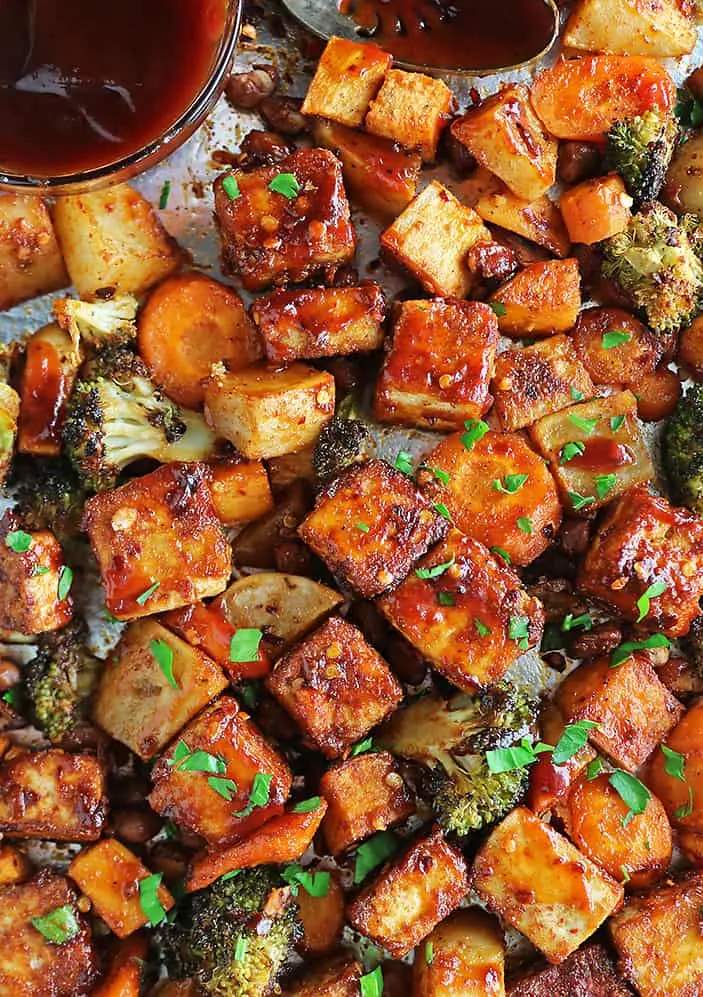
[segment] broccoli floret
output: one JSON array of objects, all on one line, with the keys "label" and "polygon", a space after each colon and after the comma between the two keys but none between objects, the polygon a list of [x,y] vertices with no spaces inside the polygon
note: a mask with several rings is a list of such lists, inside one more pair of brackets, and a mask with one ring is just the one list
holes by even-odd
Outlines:
[{"label": "broccoli floret", "polygon": [[102,350],[88,365],[76,385],[69,401],[63,432],[64,447],[86,490],[99,491],[114,487],[121,470],[143,457],[163,462],[204,460],[212,456],[216,438],[199,413],[184,410],[168,399],[150,379],[148,370],[139,357],[124,348]]},{"label": "broccoli floret", "polygon": [[602,269],[605,276],[616,280],[633,301],[653,329],[662,332],[677,329],[692,318],[698,309],[703,291],[703,268],[689,236],[692,221],[690,217],[678,219],[675,214],[658,202],[653,202],[631,218],[628,229],[603,242],[604,261]]},{"label": "broccoli floret", "polygon": [[366,424],[358,418],[356,402],[353,396],[348,396],[340,405],[333,419],[322,430],[317,440],[312,459],[313,467],[320,481],[325,481],[338,475],[353,464],[363,462],[372,456],[374,448],[372,437]]},{"label": "broccoli floret", "polygon": [[620,174],[630,195],[634,198],[636,207],[655,199],[661,188],[678,139],[679,128],[673,115],[657,110],[650,110],[640,116],[615,122],[607,134],[606,161],[608,168]]},{"label": "broccoli floret", "polygon": [[195,893],[186,899],[173,922],[165,924],[160,931],[159,943],[165,964],[172,979],[195,979],[211,997],[266,997],[279,991],[278,982],[285,965],[302,933],[298,907],[288,888],[273,866],[261,866],[241,871],[233,879],[217,881],[208,889]]},{"label": "broccoli floret", "polygon": [[665,426],[662,438],[662,453],[664,465],[674,501],[684,505],[699,514],[703,514],[703,385],[698,384],[691,387],[680,400]]},{"label": "broccoli floret", "polygon": [[16,511],[26,528],[31,531],[50,529],[62,542],[78,534],[84,501],[84,494],[70,465],[64,460],[43,460],[21,456],[14,461],[11,483],[16,504]]},{"label": "broccoli floret", "polygon": [[536,705],[524,692],[506,682],[475,697],[461,694],[448,701],[434,694],[423,697],[396,713],[384,727],[376,740],[380,745],[401,756],[421,764],[419,788],[445,830],[463,836],[500,819],[516,805],[526,788],[527,774],[525,769],[496,774],[490,772],[486,762],[486,752],[491,749],[507,747],[534,733]]},{"label": "broccoli floret", "polygon": [[35,656],[27,665],[24,672],[25,690],[34,721],[53,743],[59,741],[83,720],[89,697],[95,686],[102,663],[89,652],[85,645],[86,632],[82,624],[75,622],[63,630],[43,635],[39,638],[39,646]]},{"label": "broccoli floret", "polygon": [[138,307],[138,300],[130,294],[115,296],[107,300],[89,302],[68,298],[54,302],[53,309],[58,324],[69,333],[76,347],[81,342],[97,349],[127,344],[135,339],[137,334],[136,318]]}]

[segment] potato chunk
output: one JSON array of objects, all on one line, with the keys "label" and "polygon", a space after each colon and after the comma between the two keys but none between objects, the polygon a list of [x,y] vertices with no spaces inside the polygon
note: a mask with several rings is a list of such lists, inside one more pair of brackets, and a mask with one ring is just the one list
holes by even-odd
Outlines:
[{"label": "potato chunk", "polygon": [[233,373],[214,369],[205,389],[205,416],[217,433],[230,441],[246,458],[268,458],[302,449],[316,440],[322,428],[335,414],[335,382],[331,374],[300,363],[284,367],[261,363]]},{"label": "potato chunk", "polygon": [[74,605],[70,590],[60,599],[58,594],[59,582],[64,576],[66,570],[60,545],[52,533],[47,530],[33,532],[26,550],[21,549],[27,544],[19,520],[11,513],[6,513],[0,522],[0,625],[3,629],[29,635],[57,630],[67,624],[73,617]]},{"label": "potato chunk", "polygon": [[[222,264],[225,274],[239,275],[245,289],[254,291],[289,282],[299,282],[322,273],[333,275],[336,269],[354,256],[356,239],[342,180],[341,164],[330,151],[322,149],[299,149],[275,166],[265,166],[246,172],[240,170],[218,177],[215,183],[215,208],[222,238]],[[286,193],[270,188],[280,185],[283,174]],[[286,179],[289,173],[295,179],[294,184]]]},{"label": "potato chunk", "polygon": [[524,807],[518,807],[495,828],[477,854],[473,868],[472,885],[484,902],[510,925],[526,936],[553,963],[559,963],[579,947],[622,902],[623,888],[602,871],[567,840]]},{"label": "potato chunk", "polygon": [[[225,845],[241,839],[274,815],[281,812],[291,789],[291,773],[283,758],[276,752],[232,697],[222,697],[205,710],[182,731],[178,739],[158,760],[152,771],[153,789],[148,801],[156,811],[203,836],[210,844]],[[214,774],[188,770],[188,756],[180,762],[183,744],[190,753],[203,751],[224,761],[224,770]],[[270,776],[267,803],[250,807],[250,797],[257,776]]]},{"label": "potato chunk", "polygon": [[360,630],[335,615],[277,663],[266,681],[267,687],[296,721],[307,736],[327,758],[339,757],[354,743],[385,718],[403,698],[403,690],[380,655],[366,642]]},{"label": "potato chunk", "polygon": [[84,525],[100,568],[108,610],[118,619],[127,620],[188,605],[202,598],[215,595],[226,587],[231,571],[231,551],[216,514],[208,484],[208,469],[204,464],[168,464],[143,477],[131,480],[119,488],[96,495],[85,503]]},{"label": "potato chunk", "polygon": [[413,968],[413,997],[455,997],[460,994],[464,997],[505,997],[504,960],[505,956],[503,932],[494,918],[477,908],[459,910],[436,927],[416,952]]},{"label": "potato chunk", "polygon": [[466,863],[461,853],[447,842],[439,828],[435,827],[424,837],[414,842],[402,856],[384,867],[379,874],[349,905],[347,915],[352,926],[384,948],[395,958],[401,958],[426,937],[435,926],[457,908],[469,890]]},{"label": "potato chunk", "polygon": [[578,0],[571,12],[564,31],[563,42],[566,47],[580,50],[660,58],[681,56],[692,51],[696,41],[696,29],[690,18],[674,0],[588,0]]},{"label": "potato chunk", "polygon": [[662,343],[652,331],[628,312],[618,308],[590,308],[580,313],[573,335],[574,347],[594,382],[599,385],[638,385],[643,377],[652,373],[662,357]]},{"label": "potato chunk", "polygon": [[285,997],[358,997],[360,990],[359,980],[363,973],[363,968],[359,963],[345,956],[339,956],[308,968],[302,976],[291,983],[284,991]]},{"label": "potato chunk", "polygon": [[443,503],[447,508],[457,529],[490,548],[499,548],[507,553],[512,564],[527,565],[543,552],[557,533],[561,520],[561,507],[554,481],[545,464],[519,435],[488,432],[468,449],[463,443],[463,434],[451,434],[428,454],[417,475],[418,484],[424,495],[434,503]]},{"label": "potato chunk", "polygon": [[387,752],[372,752],[353,757],[329,769],[321,779],[320,790],[329,807],[322,824],[322,831],[327,846],[333,855],[338,855],[374,833],[401,822],[412,814],[415,808],[412,796],[392,755]]},{"label": "potato chunk", "polygon": [[299,535],[325,562],[331,570],[367,599],[378,595],[403,579],[417,558],[423,555],[433,543],[446,534],[449,524],[424,498],[406,477],[381,460],[373,460],[343,474],[322,490],[312,511],[299,527]]},{"label": "potato chunk", "polygon": [[[188,644],[154,620],[143,620],[133,624],[124,632],[116,649],[103,671],[93,704],[93,718],[115,739],[125,744],[143,759],[150,758],[170,741],[180,729],[229,683],[219,666],[202,652]],[[172,668],[164,670],[161,663],[165,654]],[[173,683],[169,679],[172,669]]]},{"label": "potato chunk", "polygon": [[329,40],[319,60],[301,109],[303,114],[320,116],[351,127],[361,125],[370,103],[377,92],[392,62],[392,56],[373,44],[359,43],[333,36]]},{"label": "potato chunk", "polygon": [[631,997],[631,990],[618,978],[613,961],[605,947],[599,944],[589,944],[573,953],[559,965],[520,974],[519,978],[514,980],[508,988],[508,997],[575,997],[576,993],[580,997]]},{"label": "potato chunk", "polygon": [[434,161],[441,132],[448,121],[454,104],[454,97],[449,87],[442,81],[420,73],[391,69],[387,73],[378,93],[371,103],[364,122],[366,130],[372,134],[392,140],[409,149],[418,149],[424,162]]},{"label": "potato chunk", "polygon": [[666,758],[662,749],[654,751],[648,764],[646,779],[647,784],[662,802],[673,825],[703,834],[703,740],[701,736],[703,729],[703,701],[697,701],[687,710],[678,723],[666,736],[664,743],[669,750],[683,755],[684,777],[683,781],[667,773],[665,768]]},{"label": "potato chunk", "polygon": [[530,263],[495,291],[490,300],[495,303],[501,333],[514,338],[539,337],[569,331],[575,324],[581,304],[580,279],[579,265],[576,259],[570,259]]},{"label": "potato chunk", "polygon": [[520,198],[500,182],[496,180],[495,189],[488,189],[479,195],[473,206],[479,215],[489,224],[496,225],[515,233],[543,247],[561,258],[568,256],[571,243],[559,207],[546,195],[533,199]]},{"label": "potato chunk", "polygon": [[393,328],[393,340],[377,383],[374,407],[375,416],[379,421],[415,425],[438,429],[461,428],[465,420],[482,416],[490,405],[489,383],[493,374],[499,326],[492,310],[482,303],[447,299],[435,299],[428,301],[403,301],[398,307]]},{"label": "potato chunk", "polygon": [[[581,590],[615,607],[627,620],[640,621],[649,629],[658,629],[672,638],[687,634],[693,619],[700,613],[699,600],[703,594],[703,519],[685,509],[673,507],[666,499],[651,495],[643,484],[627,491],[613,507],[595,534],[579,575],[578,584]],[[656,582],[667,586],[663,591],[642,601],[645,594]]]},{"label": "potato chunk", "polygon": [[0,310],[8,309],[28,299],[67,287],[69,281],[46,203],[38,197],[16,193],[5,193],[0,198]]},{"label": "potato chunk", "polygon": [[93,841],[100,837],[106,821],[105,792],[105,778],[102,765],[92,756],[75,754],[53,748],[10,755],[0,763],[0,831],[11,836],[74,842]]},{"label": "potato chunk", "polygon": [[[452,529],[449,536],[420,561],[415,569],[397,589],[379,600],[378,605],[385,616],[431,663],[433,667],[457,687],[469,692],[498,681],[524,650],[538,642],[542,633],[544,615],[540,602],[527,594],[513,570],[499,556],[495,557],[480,543]],[[439,593],[446,593],[440,602]]]}]

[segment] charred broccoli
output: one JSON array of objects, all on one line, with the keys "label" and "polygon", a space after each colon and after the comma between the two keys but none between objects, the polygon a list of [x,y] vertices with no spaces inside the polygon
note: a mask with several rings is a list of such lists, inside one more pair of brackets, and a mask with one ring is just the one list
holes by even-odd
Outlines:
[{"label": "charred broccoli", "polygon": [[195,979],[211,997],[265,997],[278,991],[278,980],[295,944],[301,937],[302,929],[297,905],[284,881],[272,866],[261,866],[240,871],[234,878],[217,881],[210,887],[189,896],[181,906],[173,922],[164,924],[160,931],[160,948],[171,979]]},{"label": "charred broccoli", "polygon": [[313,455],[313,467],[320,481],[325,481],[336,476],[353,464],[362,462],[372,457],[373,443],[371,435],[365,423],[358,418],[356,400],[350,395],[342,401],[332,421],[323,428],[318,438]]},{"label": "charred broccoli", "polygon": [[656,198],[662,186],[678,139],[679,128],[673,115],[657,110],[650,110],[640,116],[615,122],[607,134],[606,161],[608,168],[620,174],[630,195],[634,198],[637,207]]},{"label": "charred broccoli", "polygon": [[162,462],[203,460],[211,456],[216,440],[200,413],[184,410],[168,399],[150,379],[148,370],[139,357],[125,348],[102,350],[86,367],[69,400],[63,432],[64,449],[77,471],[82,483],[88,490],[99,491],[114,487],[120,472],[131,463],[143,458],[151,458]]},{"label": "charred broccoli", "polygon": [[137,332],[136,318],[138,307],[138,300],[129,294],[115,296],[106,300],[89,302],[68,298],[54,302],[53,309],[58,324],[69,333],[76,347],[80,342],[99,349],[127,344],[136,338]]},{"label": "charred broccoli", "polygon": [[506,682],[475,697],[460,694],[448,701],[434,694],[422,697],[392,717],[376,739],[378,744],[421,765],[419,788],[445,830],[463,836],[500,819],[517,804],[526,787],[527,773],[525,769],[496,774],[489,771],[486,761],[487,750],[512,746],[535,731],[536,704],[523,692]]},{"label": "charred broccoli", "polygon": [[677,404],[676,408],[666,424],[662,438],[662,454],[665,468],[674,501],[684,505],[699,514],[703,514],[703,385],[697,384],[690,388]]},{"label": "charred broccoli", "polygon": [[695,221],[689,216],[678,219],[675,214],[658,202],[653,202],[632,217],[627,229],[605,241],[603,245],[604,259],[602,270],[605,276],[616,280],[641,311],[651,328],[662,332],[677,329],[692,318],[698,309],[703,289],[703,267],[688,233]]},{"label": "charred broccoli", "polygon": [[11,483],[14,487],[14,495],[18,514],[28,530],[32,531],[50,529],[61,542],[77,534],[83,510],[84,495],[73,470],[69,464],[62,460],[41,460],[37,458],[27,458],[19,456],[14,463]]}]

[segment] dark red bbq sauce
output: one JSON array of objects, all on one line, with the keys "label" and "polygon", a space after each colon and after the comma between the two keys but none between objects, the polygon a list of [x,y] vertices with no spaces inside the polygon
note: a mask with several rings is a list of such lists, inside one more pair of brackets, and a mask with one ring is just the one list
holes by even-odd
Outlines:
[{"label": "dark red bbq sauce", "polygon": [[578,454],[569,460],[567,467],[595,471],[608,470],[625,466],[634,463],[634,455],[629,448],[611,439],[603,437],[584,442],[585,448],[583,454]]},{"label": "dark red bbq sauce", "polygon": [[158,138],[186,111],[208,78],[225,22],[226,0],[0,0],[0,171],[44,177],[63,175],[111,164]]},{"label": "dark red bbq sauce", "polygon": [[414,63],[452,68],[486,70],[500,68],[526,61],[537,55],[550,43],[555,27],[553,10],[542,0],[340,0],[339,9],[354,18],[361,29],[361,33],[400,59]]}]

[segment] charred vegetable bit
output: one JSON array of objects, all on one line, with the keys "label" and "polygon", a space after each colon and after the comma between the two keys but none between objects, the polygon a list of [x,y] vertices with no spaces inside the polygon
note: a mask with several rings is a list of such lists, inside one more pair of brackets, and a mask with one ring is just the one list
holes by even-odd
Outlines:
[{"label": "charred vegetable bit", "polygon": [[77,534],[83,510],[85,495],[70,464],[62,460],[41,460],[20,457],[13,466],[12,483],[17,514],[29,531],[49,529],[63,542]]},{"label": "charred vegetable bit", "polygon": [[665,469],[675,501],[686,506],[699,514],[703,514],[703,385],[697,384],[690,388],[677,404],[676,409],[665,425],[662,441],[662,450]]},{"label": "charred vegetable bit", "polygon": [[639,116],[614,122],[607,135],[606,166],[620,174],[630,195],[634,198],[637,207],[656,198],[661,188],[678,139],[679,129],[675,118],[670,114],[657,110],[650,110]]},{"label": "charred vegetable bit", "polygon": [[360,463],[370,458],[374,451],[373,441],[367,425],[358,417],[354,399],[350,396],[341,403],[335,416],[321,431],[313,452],[313,466],[319,480],[324,482],[336,476],[355,463]]}]

